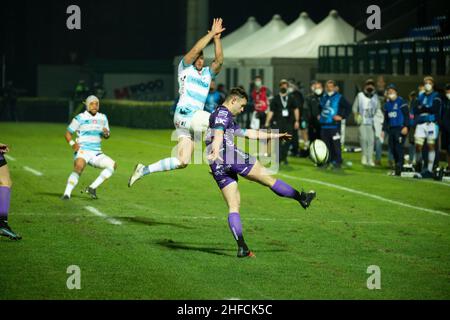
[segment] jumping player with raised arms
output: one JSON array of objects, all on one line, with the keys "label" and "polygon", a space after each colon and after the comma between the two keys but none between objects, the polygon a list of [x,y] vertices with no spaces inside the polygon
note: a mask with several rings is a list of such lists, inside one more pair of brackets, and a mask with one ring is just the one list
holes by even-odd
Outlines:
[{"label": "jumping player with raised arms", "polygon": [[[180,98],[177,104],[174,116],[174,123],[178,140],[177,149],[177,156],[163,159],[147,166],[140,163],[136,165],[134,172],[129,179],[128,186],[131,187],[136,181],[145,176],[152,173],[186,168],[190,161],[194,148],[193,131],[191,127],[191,121],[196,113],[203,110],[209,91],[211,80],[215,78],[222,68],[223,60],[223,52],[220,37],[225,28],[222,27],[222,18],[214,20],[210,31],[196,43],[192,49],[184,56],[179,65],[178,70],[178,77]],[[214,42],[215,50],[215,58],[210,67],[205,65],[203,50],[213,38]],[[203,120],[205,129],[207,126],[208,118],[206,115]]]}]

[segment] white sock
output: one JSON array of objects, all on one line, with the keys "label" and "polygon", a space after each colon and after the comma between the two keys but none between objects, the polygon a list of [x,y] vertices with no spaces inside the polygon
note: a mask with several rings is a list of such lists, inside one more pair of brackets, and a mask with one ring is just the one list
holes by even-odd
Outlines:
[{"label": "white sock", "polygon": [[68,179],[67,185],[65,190],[64,195],[68,195],[70,198],[71,193],[76,185],[77,185],[79,178],[79,174],[75,172],[72,172]]},{"label": "white sock", "polygon": [[93,189],[97,189],[103,182],[111,177],[114,172],[114,168],[105,168],[100,174],[97,178],[89,187]]},{"label": "white sock", "polygon": [[435,156],[436,154],[434,150],[433,151],[429,151],[428,154],[428,171],[432,172],[433,171],[433,167],[435,159]]},{"label": "white sock", "polygon": [[143,171],[143,175],[146,175],[152,173],[171,170],[174,170],[180,167],[181,163],[180,162],[176,157],[171,157],[173,158],[169,158],[163,159],[159,161],[144,167]]}]

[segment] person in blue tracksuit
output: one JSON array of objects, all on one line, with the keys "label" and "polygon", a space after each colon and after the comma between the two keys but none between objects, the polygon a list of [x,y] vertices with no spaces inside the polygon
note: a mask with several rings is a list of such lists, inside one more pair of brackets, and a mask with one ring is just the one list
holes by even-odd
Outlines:
[{"label": "person in blue tracksuit", "polygon": [[204,107],[204,111],[206,111],[210,113],[214,112],[217,106],[219,105],[223,102],[222,95],[216,89],[215,81],[211,80],[209,92],[206,99]]},{"label": "person in blue tracksuit", "polygon": [[395,175],[400,176],[404,160],[404,145],[409,129],[409,113],[407,101],[398,95],[398,90],[394,84],[390,84],[387,88],[387,100],[384,106],[384,115],[383,132],[387,132],[389,148],[394,157],[395,165]]},{"label": "person in blue tracksuit", "polygon": [[348,101],[344,98],[342,94],[338,93],[336,89],[336,82],[330,79],[326,84],[326,91],[320,101],[320,114],[318,118],[321,125],[321,138],[327,146],[330,152],[329,162],[336,168],[340,168],[342,163],[341,144],[341,138],[340,134],[341,126],[341,121],[347,117],[351,111],[351,107]]},{"label": "person in blue tracksuit", "polygon": [[426,141],[428,148],[428,166],[421,172],[422,178],[431,178],[436,154],[436,145],[439,134],[439,125],[442,105],[442,101],[438,92],[434,91],[434,80],[431,76],[424,77],[424,84],[425,92],[418,95],[417,103],[413,109],[412,112],[414,116],[414,123],[416,127],[415,132],[416,158],[417,156],[416,162],[418,165],[418,171],[422,170],[422,152],[425,141]]}]

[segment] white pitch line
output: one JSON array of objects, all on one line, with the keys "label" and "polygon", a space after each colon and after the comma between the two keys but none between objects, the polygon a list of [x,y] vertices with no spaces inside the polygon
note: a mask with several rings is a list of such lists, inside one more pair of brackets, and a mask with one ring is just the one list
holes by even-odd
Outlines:
[{"label": "white pitch line", "polygon": [[4,157],[8,160],[11,161],[15,161],[17,160],[13,157],[9,155],[5,154],[4,153]]},{"label": "white pitch line", "polygon": [[107,215],[101,212],[97,209],[91,206],[87,206],[84,208],[95,215],[105,219],[106,220],[110,223],[114,225],[122,225],[122,222],[110,217]]},{"label": "white pitch line", "polygon": [[24,166],[23,169],[37,176],[43,176],[43,173],[27,166]]},{"label": "white pitch line", "polygon": [[296,180],[319,184],[344,191],[375,199],[381,201],[409,208],[426,212],[445,216],[449,216],[449,214],[442,211],[436,210],[415,206],[405,203],[399,201],[393,200],[376,195],[361,191],[326,182],[318,180],[303,178],[282,174],[280,176]]}]

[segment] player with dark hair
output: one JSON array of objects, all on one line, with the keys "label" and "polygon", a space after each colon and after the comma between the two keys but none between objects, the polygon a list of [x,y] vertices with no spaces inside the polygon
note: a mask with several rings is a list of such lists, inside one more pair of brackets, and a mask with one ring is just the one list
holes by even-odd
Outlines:
[{"label": "player with dark hair", "polygon": [[5,236],[12,240],[19,240],[23,238],[14,232],[8,225],[8,216],[10,204],[12,181],[9,172],[8,166],[6,160],[4,156],[5,153],[9,152],[8,145],[0,143],[0,236]]},{"label": "player with dark hair", "polygon": [[257,159],[237,148],[234,143],[234,135],[251,139],[289,139],[293,137],[286,133],[272,133],[259,130],[241,129],[232,118],[242,112],[248,101],[248,97],[244,89],[238,88],[232,88],[222,106],[218,107],[211,115],[209,121],[210,126],[206,138],[208,157],[213,176],[221,191],[229,209],[228,221],[230,229],[238,245],[237,257],[250,257],[254,256],[244,241],[239,211],[240,203],[240,195],[237,183],[239,175],[249,180],[257,182],[264,186],[268,187],[279,196],[293,199],[299,202],[304,209],[308,208],[316,194],[313,190],[307,193],[298,191],[283,181],[270,175]]}]

